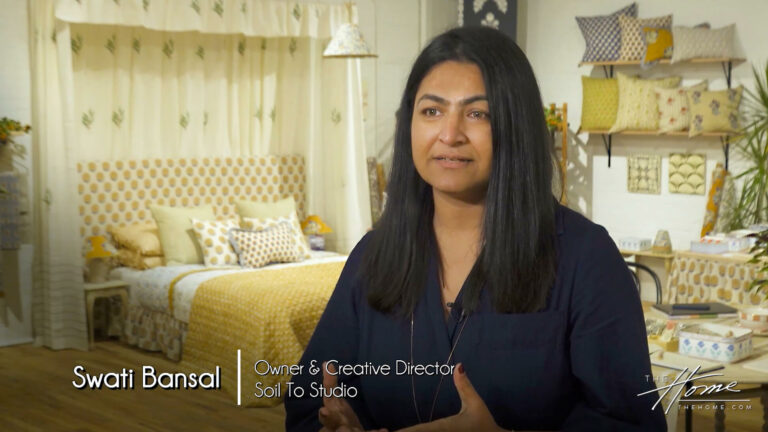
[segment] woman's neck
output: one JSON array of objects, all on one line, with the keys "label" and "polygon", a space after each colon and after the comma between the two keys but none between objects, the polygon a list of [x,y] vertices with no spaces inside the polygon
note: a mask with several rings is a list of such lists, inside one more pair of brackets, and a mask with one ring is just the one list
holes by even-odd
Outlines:
[{"label": "woman's neck", "polygon": [[435,232],[438,236],[448,234],[454,235],[459,234],[470,235],[479,237],[482,231],[485,203],[484,199],[473,202],[464,201],[437,191],[433,192],[434,210],[434,215],[433,224]]}]

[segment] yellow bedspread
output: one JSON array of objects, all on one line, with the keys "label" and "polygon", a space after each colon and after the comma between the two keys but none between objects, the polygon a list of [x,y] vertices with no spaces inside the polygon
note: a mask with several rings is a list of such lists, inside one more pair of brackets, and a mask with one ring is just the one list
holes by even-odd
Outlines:
[{"label": "yellow bedspread", "polygon": [[[192,304],[187,335],[184,343],[181,368],[189,372],[214,372],[216,365],[221,367],[221,386],[237,400],[237,350],[241,349],[242,404],[249,406],[273,406],[279,404],[286,391],[286,383],[291,376],[274,374],[258,376],[253,369],[257,360],[267,360],[272,366],[292,365],[298,362],[330,297],[345,262],[334,262],[281,269],[223,275],[204,282],[196,291]],[[258,381],[264,388],[281,384],[282,397],[258,397],[254,395]]]}]

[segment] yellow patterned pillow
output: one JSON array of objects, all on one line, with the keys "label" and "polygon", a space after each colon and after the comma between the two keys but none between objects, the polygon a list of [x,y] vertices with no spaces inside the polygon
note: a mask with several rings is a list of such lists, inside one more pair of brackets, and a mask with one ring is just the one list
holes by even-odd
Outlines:
[{"label": "yellow patterned pillow", "polygon": [[297,248],[300,259],[305,259],[310,257],[310,248],[301,228],[296,212],[294,211],[289,216],[272,218],[259,219],[246,217],[242,218],[242,225],[244,229],[258,231],[273,227],[283,223],[287,223],[291,226],[293,240]]},{"label": "yellow patterned pillow", "polygon": [[693,137],[706,132],[735,132],[740,129],[739,116],[739,105],[742,97],[743,85],[736,88],[718,91],[701,91],[693,90],[686,92],[690,108],[691,121],[689,129],[689,136]]},{"label": "yellow patterned pillow", "polygon": [[196,264],[203,263],[203,255],[202,250],[195,237],[192,227],[191,219],[208,220],[215,220],[215,215],[212,206],[191,207],[191,208],[161,206],[150,206],[150,210],[157,224],[165,260],[168,266],[188,264]]},{"label": "yellow patterned pillow", "polygon": [[618,104],[618,84],[615,78],[608,79],[604,78],[593,78],[586,76],[582,76],[582,84],[583,96],[581,126],[581,130],[607,130],[615,123]]},{"label": "yellow patterned pillow", "polygon": [[229,237],[232,247],[236,250],[240,265],[244,267],[258,268],[274,262],[294,262],[302,260],[293,238],[293,232],[291,224],[286,221],[274,225],[262,230],[256,231],[233,229],[229,230]]},{"label": "yellow patterned pillow", "polygon": [[239,222],[235,219],[220,221],[207,221],[192,219],[192,225],[196,238],[202,249],[205,266],[222,266],[237,265],[238,257],[230,245],[228,234],[229,229],[239,228]]},{"label": "yellow patterned pillow", "polygon": [[123,266],[142,270],[149,269],[163,265],[164,261],[162,256],[146,256],[142,255],[135,250],[120,248],[117,252],[118,263]]},{"label": "yellow patterned pillow", "polygon": [[623,15],[619,17],[619,23],[621,30],[621,37],[620,60],[639,60],[643,58],[644,48],[645,48],[643,28],[644,26],[665,28],[670,30],[672,23],[672,15],[659,17],[639,19],[634,17]]},{"label": "yellow patterned pillow", "polygon": [[673,42],[672,33],[669,28],[649,27],[643,27],[645,47],[645,51],[642,64],[647,65],[663,58],[671,58],[673,50]]},{"label": "yellow patterned pillow", "polygon": [[114,242],[117,246],[133,250],[144,256],[162,256],[163,254],[157,226],[153,223],[136,223],[121,227],[116,227],[110,226],[107,231],[111,235]]},{"label": "yellow patterned pillow", "polygon": [[692,90],[703,91],[707,89],[707,80],[690,87],[673,89],[659,88],[655,89],[656,98],[659,110],[659,132],[663,133],[686,130],[689,126],[690,122],[690,110],[686,94],[687,91]]},{"label": "yellow patterned pillow", "polygon": [[658,109],[654,88],[672,88],[677,87],[681,79],[680,77],[673,77],[649,80],[631,77],[619,72],[617,74],[619,95],[618,102],[618,109],[616,121],[609,132],[617,132],[625,130],[658,130]]}]

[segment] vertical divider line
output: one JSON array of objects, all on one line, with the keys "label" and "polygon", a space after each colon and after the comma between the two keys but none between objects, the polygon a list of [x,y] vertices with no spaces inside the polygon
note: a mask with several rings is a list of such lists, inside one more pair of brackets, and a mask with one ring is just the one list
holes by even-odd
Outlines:
[{"label": "vertical divider line", "polygon": [[239,348],[237,351],[237,405],[241,407],[241,351]]}]

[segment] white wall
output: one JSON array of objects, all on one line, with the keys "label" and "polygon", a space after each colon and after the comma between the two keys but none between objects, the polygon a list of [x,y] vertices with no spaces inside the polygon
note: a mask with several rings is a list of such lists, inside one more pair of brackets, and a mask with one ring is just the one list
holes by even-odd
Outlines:
[{"label": "white wall", "polygon": [[[575,138],[568,176],[572,184],[569,197],[574,206],[598,223],[606,227],[613,237],[638,236],[653,238],[658,229],[668,229],[675,249],[687,249],[691,240],[699,237],[707,196],[670,194],[667,185],[669,152],[694,152],[707,154],[707,192],[711,182],[711,174],[716,163],[725,160],[718,138],[695,139],[646,136],[614,136],[611,168],[607,168],[607,157],[601,137],[582,134]],[[602,15],[611,13],[629,3],[604,0],[582,0],[577,2],[568,0],[522,0],[519,9],[521,24],[521,43],[532,64],[540,85],[544,102],[569,103],[570,131],[578,130],[581,113],[581,75],[603,77],[602,68],[578,67],[585,45],[574,18],[578,16]],[[725,2],[718,0],[680,0],[672,2],[660,0],[638,0],[638,16],[642,18],[673,14],[673,25],[693,25],[706,21],[716,28],[736,22],[736,46],[747,62],[733,69],[733,86],[742,84],[749,88],[753,85],[751,63],[762,65],[768,60],[768,27],[764,24],[768,13],[768,2],[761,0],[744,0],[736,2]],[[627,154],[649,153],[662,155],[662,190],[660,195],[627,193]],[[660,65],[646,72],[637,67],[622,67],[615,70],[650,78],[669,75],[682,75],[684,86],[709,78],[711,90],[727,87],[720,64],[707,65]],[[732,147],[729,164],[732,172],[739,169],[737,157]]]},{"label": "white wall", "polygon": [[395,121],[395,115],[411,66],[423,46],[434,36],[456,25],[458,17],[457,2],[453,0],[365,0],[357,2],[360,28],[366,40],[379,58],[361,60],[365,98],[366,132],[366,143],[368,155],[377,157],[386,164],[391,159]]}]

